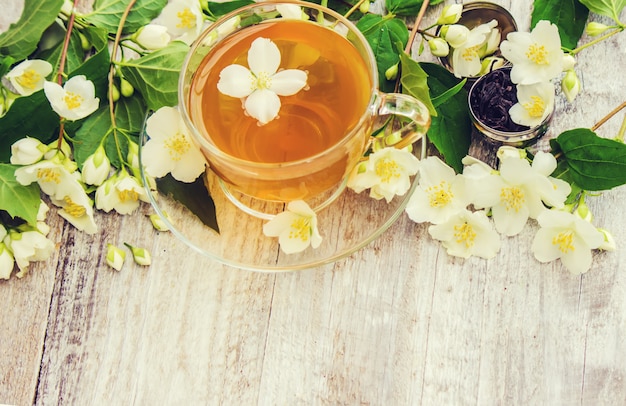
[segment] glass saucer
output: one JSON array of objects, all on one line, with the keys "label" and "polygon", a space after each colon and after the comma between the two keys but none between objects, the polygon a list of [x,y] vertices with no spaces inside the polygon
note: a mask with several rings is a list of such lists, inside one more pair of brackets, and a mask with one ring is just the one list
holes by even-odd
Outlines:
[{"label": "glass saucer", "polygon": [[[240,196],[242,202],[251,212],[237,207],[229,198],[220,180],[212,171],[208,169],[205,180],[215,206],[219,233],[202,223],[199,218],[183,205],[166,195],[148,193],[153,207],[175,236],[199,253],[226,265],[246,270],[265,272],[279,272],[299,270],[322,266],[346,257],[367,245],[378,237],[394,223],[403,212],[417,184],[414,178],[410,190],[403,196],[395,196],[391,202],[370,198],[368,189],[359,194],[347,188],[331,203],[322,204],[317,212],[318,228],[323,240],[318,248],[309,247],[301,253],[287,254],[281,251],[276,237],[266,237],[261,230],[268,220],[252,214],[256,212],[267,213],[277,213],[283,211],[284,203],[267,202]],[[415,156],[421,159],[426,155],[426,136],[413,146]],[[140,164],[142,148],[148,138],[144,131],[139,147]],[[141,177],[145,188],[147,181],[142,169]]]}]

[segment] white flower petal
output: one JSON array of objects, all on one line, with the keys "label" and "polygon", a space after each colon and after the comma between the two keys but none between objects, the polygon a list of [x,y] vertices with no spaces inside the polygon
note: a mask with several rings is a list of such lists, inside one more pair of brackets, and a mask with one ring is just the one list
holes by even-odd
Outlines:
[{"label": "white flower petal", "polygon": [[220,78],[217,85],[219,91],[224,94],[232,97],[241,98],[249,96],[256,88],[255,83],[256,83],[256,79],[248,69],[240,65],[233,64],[226,67],[220,73]]},{"label": "white flower petal", "polygon": [[156,140],[163,141],[178,131],[181,118],[180,112],[174,107],[165,106],[160,108],[149,117],[146,122],[146,131],[151,140]]},{"label": "white flower petal", "polygon": [[261,125],[265,124],[277,117],[281,104],[279,97],[272,91],[264,89],[262,90],[257,90],[247,97],[244,106],[247,113],[252,117],[258,120]]},{"label": "white flower petal", "polygon": [[298,69],[286,69],[288,70],[283,70],[273,75],[271,79],[271,85],[268,90],[273,91],[280,96],[289,96],[298,92],[306,86],[307,78],[308,76],[306,72]]},{"label": "white flower petal", "polygon": [[251,72],[258,76],[261,73],[272,75],[277,72],[279,66],[281,61],[281,54],[276,44],[269,39],[260,37],[253,41],[248,52],[248,63]]}]

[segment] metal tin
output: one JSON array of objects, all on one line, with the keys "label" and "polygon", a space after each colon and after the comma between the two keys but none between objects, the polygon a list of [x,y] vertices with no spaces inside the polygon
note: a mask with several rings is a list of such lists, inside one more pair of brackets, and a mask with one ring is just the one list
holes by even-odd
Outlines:
[{"label": "metal tin", "polygon": [[[480,121],[473,110],[471,101],[473,93],[480,85],[484,81],[489,81],[491,73],[488,73],[477,80],[472,86],[468,93],[468,104],[472,123],[478,132],[494,143],[520,147],[526,146],[537,141],[540,138],[548,131],[549,126],[554,114],[554,107],[540,125],[521,131],[503,131],[492,128]],[[498,71],[510,71],[512,67],[503,67]]]}]

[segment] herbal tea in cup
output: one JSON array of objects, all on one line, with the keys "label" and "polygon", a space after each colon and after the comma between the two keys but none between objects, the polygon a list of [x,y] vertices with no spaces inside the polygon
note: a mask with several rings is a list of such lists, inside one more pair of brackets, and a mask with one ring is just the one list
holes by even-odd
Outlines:
[{"label": "herbal tea in cup", "polygon": [[428,111],[421,102],[404,95],[382,94],[377,89],[378,80],[376,63],[368,43],[355,26],[332,10],[312,3],[284,2],[280,3],[258,3],[236,10],[209,27],[192,46],[183,67],[179,88],[180,107],[186,122],[215,173],[234,190],[257,199],[277,201],[307,200],[339,186],[362,157],[371,141],[372,127],[380,115],[392,114],[408,117],[412,123],[405,127],[404,146],[418,139],[426,132],[430,122]]}]

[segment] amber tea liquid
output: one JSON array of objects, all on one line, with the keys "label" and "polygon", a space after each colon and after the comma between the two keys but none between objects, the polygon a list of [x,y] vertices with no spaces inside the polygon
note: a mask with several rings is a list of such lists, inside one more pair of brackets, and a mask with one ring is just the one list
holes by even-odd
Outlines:
[{"label": "amber tea liquid", "polygon": [[[369,122],[356,129],[365,112],[371,96],[372,80],[366,63],[356,48],[343,37],[331,29],[309,21],[283,19],[268,21],[244,29],[229,36],[217,44],[202,61],[192,80],[188,103],[189,114],[193,123],[216,148],[231,156],[250,162],[266,164],[282,164],[314,157],[320,164],[299,173],[295,167],[288,173],[281,173],[280,169],[254,175],[247,168],[248,176],[207,154],[213,170],[244,193],[263,199],[274,200],[291,200],[310,197],[341,181],[362,152],[368,137]],[[221,70],[232,64],[238,64],[248,68],[247,54],[252,42],[259,37],[268,38],[280,49],[281,61],[279,69],[298,69],[308,72],[307,86],[294,95],[280,96],[281,107],[277,118],[263,125],[245,113],[241,99],[222,94],[217,88]],[[359,133],[341,151],[318,157],[353,131]]]}]

